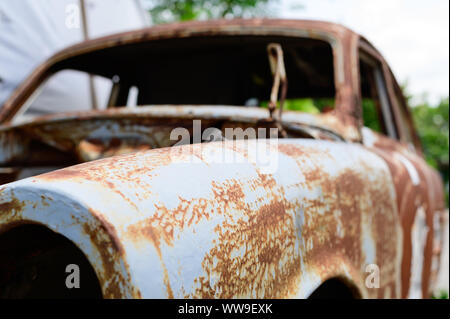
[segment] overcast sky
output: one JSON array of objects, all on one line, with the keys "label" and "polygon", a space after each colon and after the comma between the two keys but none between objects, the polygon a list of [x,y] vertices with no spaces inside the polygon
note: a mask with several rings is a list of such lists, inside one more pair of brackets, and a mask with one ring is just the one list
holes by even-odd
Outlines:
[{"label": "overcast sky", "polygon": [[284,18],[307,19],[318,19],[340,23],[363,35],[377,47],[389,63],[398,81],[402,84],[407,80],[409,91],[417,97],[425,93],[429,93],[429,100],[434,103],[441,97],[449,95],[449,0],[302,0],[278,0],[274,5],[277,15]]}]

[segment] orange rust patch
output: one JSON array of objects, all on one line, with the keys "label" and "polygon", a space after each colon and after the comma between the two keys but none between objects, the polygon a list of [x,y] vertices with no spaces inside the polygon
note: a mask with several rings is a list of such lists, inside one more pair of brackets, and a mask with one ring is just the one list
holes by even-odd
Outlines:
[{"label": "orange rust patch", "polygon": [[[127,230],[128,234],[131,238],[144,237],[150,240],[153,244],[156,250],[162,266],[163,270],[163,281],[166,288],[167,295],[170,299],[174,298],[173,292],[171,287],[167,269],[164,263],[162,258],[162,254],[160,246],[161,237],[163,237],[166,242],[170,242],[170,238],[173,238],[173,233],[169,234],[166,232],[162,232],[157,226],[153,226],[155,221],[151,219],[152,221],[149,220],[139,224],[129,226]],[[162,220],[157,218],[156,220]]]},{"label": "orange rust patch", "polygon": [[317,149],[313,147],[303,146],[299,146],[291,144],[289,144],[279,143],[277,146],[280,153],[281,153],[294,158],[299,159],[309,158],[315,156],[319,157],[323,157],[328,155],[327,152],[321,149]]},{"label": "orange rust patch", "polygon": [[[229,298],[239,296],[246,296],[272,298],[286,296],[294,292],[294,287],[300,273],[300,258],[295,249],[295,230],[294,221],[291,214],[287,213],[283,202],[274,202],[269,205],[265,205],[257,211],[247,210],[248,222],[240,219],[235,222],[226,222],[215,229],[219,236],[218,242],[205,257],[202,263],[205,275],[199,277],[195,283],[196,287],[192,294],[184,297],[195,298]],[[211,277],[215,277],[215,283],[211,287]]]},{"label": "orange rust patch", "polygon": [[22,211],[26,204],[20,201],[15,198],[12,198],[12,200],[8,202],[6,202],[0,203],[0,212],[5,213],[14,211],[17,212]]},{"label": "orange rust patch", "polygon": [[293,146],[294,145],[286,145],[281,143],[281,144],[278,145],[278,150],[282,153],[288,156],[293,157],[299,157],[304,155],[308,155],[308,153],[305,153],[305,150],[301,148]]},{"label": "orange rust patch", "polygon": [[[422,290],[424,297],[428,297],[429,278],[431,265],[430,258],[432,246],[430,241],[433,231],[432,215],[437,207],[442,207],[443,200],[430,200],[427,195],[428,193],[428,188],[433,186],[426,182],[426,178],[427,174],[431,174],[432,171],[419,156],[407,150],[405,146],[399,143],[393,141],[379,134],[374,133],[376,137],[374,147],[370,147],[369,149],[384,159],[389,168],[394,184],[395,189],[397,196],[397,208],[403,231],[403,252],[401,266],[402,298],[406,298],[410,287],[411,268],[412,258],[411,230],[413,226],[415,214],[419,207],[422,206],[426,209],[427,223],[430,228],[425,248],[425,258],[423,268],[423,285]],[[418,172],[420,179],[420,185],[413,185],[408,172],[404,165],[395,155],[395,152],[408,159]],[[434,185],[443,189],[441,181],[435,180]],[[441,198],[443,198],[442,194],[435,194]],[[382,225],[378,225],[380,229],[384,227]],[[382,234],[388,235],[384,230]],[[386,223],[390,221],[387,217]]]},{"label": "orange rust patch", "polygon": [[101,282],[104,288],[105,283],[109,281],[109,284],[104,292],[104,298],[122,298],[122,289],[130,284],[123,275],[117,271],[116,266],[120,265],[124,255],[124,250],[117,237],[114,227],[107,222],[101,215],[92,210],[91,213],[99,222],[96,226],[85,223],[83,223],[83,229],[86,234],[90,236],[92,243],[96,246],[101,258],[103,267],[103,272],[98,275]]},{"label": "orange rust patch", "polygon": [[[157,167],[170,164],[171,159],[165,154],[168,150],[164,149],[155,149],[150,152],[152,153],[140,152],[129,154],[116,156],[112,158],[107,158],[77,165],[62,169],[43,174],[36,178],[38,180],[46,180],[50,181],[57,180],[93,180],[101,183],[106,180],[110,176],[114,176],[114,179],[122,179],[129,180],[131,175],[135,180],[139,175],[146,172],[149,173]],[[123,171],[118,168],[126,168]]]}]

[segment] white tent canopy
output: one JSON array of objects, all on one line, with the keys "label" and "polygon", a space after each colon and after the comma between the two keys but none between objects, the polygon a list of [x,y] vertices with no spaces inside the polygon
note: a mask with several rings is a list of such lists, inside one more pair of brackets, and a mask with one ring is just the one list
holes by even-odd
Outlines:
[{"label": "white tent canopy", "polygon": [[[83,16],[82,11],[84,6],[87,35],[91,38],[142,27],[148,25],[146,12],[142,9],[138,0],[17,0],[13,1],[0,1],[0,107],[8,97],[35,67],[57,51],[70,45],[84,40]],[[91,88],[88,75],[73,71],[63,71],[53,77],[30,108],[31,112],[42,113],[60,111],[89,109],[92,107]],[[104,105],[108,94],[109,82],[96,78],[94,82],[96,101],[99,106]]]}]

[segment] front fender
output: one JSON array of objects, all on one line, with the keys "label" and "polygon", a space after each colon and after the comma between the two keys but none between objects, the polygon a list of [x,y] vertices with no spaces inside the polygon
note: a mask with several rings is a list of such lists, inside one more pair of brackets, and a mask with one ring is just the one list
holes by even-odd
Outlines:
[{"label": "front fender", "polygon": [[[307,297],[328,278],[344,278],[355,285],[363,297],[399,297],[400,279],[401,230],[395,203],[395,193],[388,168],[382,159],[358,145],[300,139],[271,142],[265,140],[216,142],[153,150],[86,163],[4,185],[0,190],[0,233],[19,223],[37,222],[68,238],[82,250],[96,271],[105,297],[182,298],[290,298]],[[380,285],[378,289],[367,289],[365,267],[375,263],[380,268]],[[269,165],[260,161],[254,150],[261,147],[270,154]]]}]

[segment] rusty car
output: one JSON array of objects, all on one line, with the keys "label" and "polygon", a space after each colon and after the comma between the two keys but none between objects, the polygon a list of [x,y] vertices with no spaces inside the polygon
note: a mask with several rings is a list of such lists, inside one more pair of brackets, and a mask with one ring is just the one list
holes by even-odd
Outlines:
[{"label": "rusty car", "polygon": [[[161,25],[85,41],[60,51],[36,68],[0,108],[0,298],[88,297],[109,298],[428,298],[435,284],[442,242],[442,222],[445,209],[442,180],[437,172],[426,164],[405,98],[389,66],[376,48],[362,36],[343,26],[319,21],[268,19],[242,19],[187,22]],[[31,107],[50,78],[68,70],[104,79],[110,84],[106,102],[87,110],[49,110],[44,114],[33,113]],[[79,266],[82,281],[78,290],[66,288],[66,266],[72,264]],[[270,165],[257,159],[257,147],[270,156]]]}]

